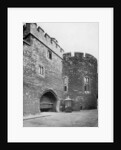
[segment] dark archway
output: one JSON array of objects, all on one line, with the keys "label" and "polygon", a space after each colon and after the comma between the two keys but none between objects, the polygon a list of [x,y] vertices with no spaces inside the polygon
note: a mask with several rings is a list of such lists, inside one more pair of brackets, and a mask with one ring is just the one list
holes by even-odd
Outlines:
[{"label": "dark archway", "polygon": [[50,90],[51,91],[47,91],[41,96],[40,101],[40,111],[43,112],[56,112],[57,97],[54,92]]}]

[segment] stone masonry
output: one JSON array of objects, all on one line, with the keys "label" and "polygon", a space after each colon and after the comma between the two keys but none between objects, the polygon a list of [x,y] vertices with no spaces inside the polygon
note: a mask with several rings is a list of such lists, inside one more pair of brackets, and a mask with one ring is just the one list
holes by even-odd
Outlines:
[{"label": "stone masonry", "polygon": [[[46,34],[44,32],[41,28],[37,28],[37,25],[32,23],[33,24],[28,23],[24,28],[24,32],[23,51],[23,92],[24,92],[23,96],[24,101],[23,102],[23,110],[24,115],[29,114],[35,114],[40,112],[40,99],[43,94],[47,91],[52,91],[56,96],[58,101],[63,98],[62,97],[63,91],[62,70],[62,59],[63,51],[55,41],[51,41],[51,37],[49,40],[49,36]],[[39,66],[40,64],[43,68],[44,73],[42,76],[39,72]],[[52,55],[52,59],[49,59],[47,55],[49,49]]]},{"label": "stone masonry", "polygon": [[[63,78],[66,77],[67,77],[68,81],[67,87],[67,91],[64,91],[64,99],[68,96],[73,100],[72,103],[73,110],[87,109],[96,108],[97,106],[97,60],[92,55],[86,54],[85,53],[85,57],[83,53],[77,53],[77,51],[73,57],[72,58],[71,53],[67,53],[63,55]],[[86,80],[87,78],[88,82],[86,84]]]},{"label": "stone masonry", "polygon": [[[86,54],[84,58],[83,53],[75,53],[75,57],[71,57],[71,53],[65,53],[64,55],[64,50],[59,46],[58,41],[54,38],[50,37],[42,28],[38,27],[36,23],[26,23],[23,27],[23,115],[34,114],[41,113],[41,105],[44,111],[44,107],[48,105],[48,109],[45,110],[49,111],[55,110],[56,111],[60,111],[61,102],[68,96],[73,100],[73,110],[96,108],[98,91],[97,90],[97,60],[92,55]],[[85,80],[88,80],[88,85],[86,85]],[[65,79],[67,80],[65,84]],[[48,104],[43,104],[43,102]]]}]

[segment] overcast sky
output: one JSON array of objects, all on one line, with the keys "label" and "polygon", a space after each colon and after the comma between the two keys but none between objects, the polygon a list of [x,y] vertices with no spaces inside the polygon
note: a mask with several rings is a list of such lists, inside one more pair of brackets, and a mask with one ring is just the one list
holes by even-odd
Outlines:
[{"label": "overcast sky", "polygon": [[37,25],[41,27],[46,33],[57,40],[59,44],[64,50],[66,52],[82,52],[91,54],[97,58],[98,60],[98,27],[98,23],[37,23]]}]

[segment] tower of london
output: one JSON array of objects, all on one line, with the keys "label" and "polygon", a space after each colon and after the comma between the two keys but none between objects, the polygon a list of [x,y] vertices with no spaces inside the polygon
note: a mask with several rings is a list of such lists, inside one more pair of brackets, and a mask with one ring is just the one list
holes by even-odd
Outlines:
[{"label": "tower of london", "polygon": [[72,102],[72,107],[71,105],[73,111],[78,111],[82,109],[90,109],[97,108],[98,90],[98,82],[97,63],[97,59],[93,56],[87,53],[86,54],[79,52],[75,52],[73,57],[70,53],[65,53],[63,49],[59,44],[57,40],[49,35],[40,27],[38,27],[36,23],[27,23],[23,25],[23,115],[36,114],[45,111],[52,111],[56,112],[63,111],[64,106],[64,102],[68,96]]}]

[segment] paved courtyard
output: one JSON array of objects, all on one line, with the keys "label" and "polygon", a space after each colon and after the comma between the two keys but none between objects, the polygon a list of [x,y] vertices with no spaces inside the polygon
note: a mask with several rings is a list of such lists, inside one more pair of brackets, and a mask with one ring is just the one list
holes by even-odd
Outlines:
[{"label": "paved courtyard", "polygon": [[42,113],[35,116],[27,117],[25,118],[24,116],[23,125],[25,127],[98,127],[98,111],[95,109],[91,110],[82,110],[78,112],[67,113],[63,112],[42,112]]}]

